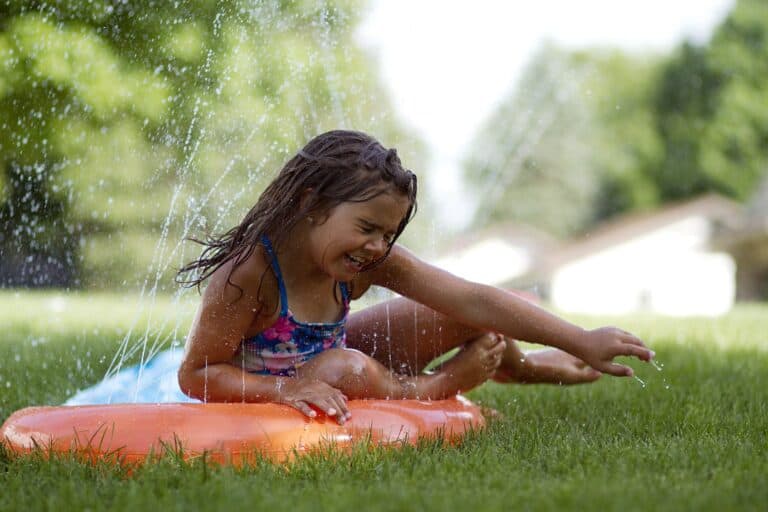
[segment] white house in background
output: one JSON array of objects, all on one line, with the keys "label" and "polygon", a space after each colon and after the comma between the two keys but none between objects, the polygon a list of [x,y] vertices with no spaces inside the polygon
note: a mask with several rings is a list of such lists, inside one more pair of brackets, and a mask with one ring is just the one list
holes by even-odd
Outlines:
[{"label": "white house in background", "polygon": [[552,237],[534,229],[520,224],[503,224],[476,233],[464,235],[442,251],[443,255],[432,259],[431,263],[465,279],[489,285],[499,286],[529,273],[537,262],[540,254],[551,252],[557,243]]},{"label": "white house in background", "polygon": [[562,245],[542,232],[517,224],[497,226],[472,235],[465,235],[443,251],[443,256],[430,260],[436,265],[464,278],[486,284],[535,293],[562,311],[591,314],[620,314],[650,312],[673,316],[712,316],[726,313],[733,305],[736,293],[736,264],[730,254],[716,248],[728,245],[729,235],[743,225],[742,208],[736,203],[717,195],[708,195],[647,213],[626,216],[602,226],[580,239]]},{"label": "white house in background", "polygon": [[628,216],[599,228],[581,239],[559,249],[556,253],[544,255],[528,276],[507,283],[539,282],[547,288],[546,296],[555,307],[564,311],[592,314],[621,314],[645,311],[673,316],[718,315],[726,312],[733,306],[736,286],[736,266],[731,255],[713,249],[717,235],[741,222],[741,209],[737,204],[720,196],[709,195],[646,214]]}]

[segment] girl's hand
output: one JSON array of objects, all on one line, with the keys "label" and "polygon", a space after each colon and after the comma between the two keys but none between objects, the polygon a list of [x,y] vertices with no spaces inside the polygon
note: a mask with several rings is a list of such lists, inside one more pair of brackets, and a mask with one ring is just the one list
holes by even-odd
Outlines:
[{"label": "girl's hand", "polygon": [[601,372],[616,376],[625,376],[630,377],[634,374],[632,368],[612,362],[614,358],[620,356],[633,356],[646,362],[651,360],[656,355],[653,351],[647,348],[641,340],[630,333],[614,327],[604,327],[584,332],[583,339],[579,342],[580,348],[573,354],[582,359],[593,368]]},{"label": "girl's hand", "polygon": [[344,424],[351,415],[347,407],[347,397],[339,390],[320,380],[295,378],[286,378],[278,394],[277,401],[294,407],[310,418],[316,417],[317,413],[312,407],[319,409],[329,416],[335,416],[339,424]]}]

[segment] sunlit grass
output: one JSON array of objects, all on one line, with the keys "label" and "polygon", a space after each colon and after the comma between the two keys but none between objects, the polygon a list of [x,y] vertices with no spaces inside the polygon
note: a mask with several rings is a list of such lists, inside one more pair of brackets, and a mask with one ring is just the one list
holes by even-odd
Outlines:
[{"label": "sunlit grass", "polygon": [[[656,351],[663,370],[629,360],[641,380],[604,378],[594,385],[571,387],[486,385],[470,394],[473,399],[500,412],[500,418],[456,448],[433,443],[401,450],[358,449],[350,453],[302,458],[287,468],[264,463],[242,469],[216,468],[201,461],[185,462],[171,455],[128,476],[123,470],[104,465],[91,466],[72,459],[16,459],[0,450],[0,510],[168,508],[182,510],[217,510],[249,506],[261,509],[322,510],[520,510],[761,510],[768,499],[768,339],[768,306],[741,306],[727,316],[711,319],[674,319],[645,316],[575,319],[588,326],[615,324],[638,334]],[[180,307],[169,298],[157,298],[151,318],[147,321],[136,297],[104,294],[69,297],[63,312],[50,306],[57,293],[22,294],[0,293],[0,321],[5,328],[0,345],[0,421],[19,408],[30,405],[59,403],[76,390],[101,378],[116,349],[133,326],[153,319],[174,318],[157,331],[170,339],[185,334],[196,300]]]},{"label": "sunlit grass", "polygon": [[613,324],[630,331],[642,338],[649,345],[675,345],[689,347],[703,344],[708,348],[716,347],[729,350],[750,348],[768,350],[768,307],[764,304],[740,304],[726,315],[715,317],[696,317],[686,318],[664,317],[647,314],[621,317],[583,317],[575,316],[570,319],[584,326],[595,327],[606,324]]},{"label": "sunlit grass", "polygon": [[178,322],[188,324],[199,299],[196,292],[189,292],[178,300],[169,295],[149,295],[141,296],[133,292],[126,294],[110,292],[87,293],[55,291],[32,291],[0,290],[0,324],[11,330],[18,328],[30,333],[45,335],[67,332],[76,334],[89,329],[126,330],[147,324],[164,325]]},{"label": "sunlit grass", "polygon": [[135,294],[99,293],[84,294],[76,293],[3,290],[0,294],[0,325],[4,326],[0,341],[0,417],[5,418],[13,410],[22,406],[38,404],[59,404],[78,390],[93,384],[103,377],[121,346],[136,350],[127,358],[128,363],[140,360],[143,356],[141,348],[161,347],[166,348],[172,344],[181,344],[188,330],[198,299],[196,293],[190,293],[180,300],[165,295],[141,296]]}]

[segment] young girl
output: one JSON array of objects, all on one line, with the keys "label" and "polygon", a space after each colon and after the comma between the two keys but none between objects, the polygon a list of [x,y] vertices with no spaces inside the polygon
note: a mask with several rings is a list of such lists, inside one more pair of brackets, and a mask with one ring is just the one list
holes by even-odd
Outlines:
[{"label": "young girl", "polygon": [[[291,405],[312,418],[319,410],[343,423],[351,417],[346,402],[350,398],[441,399],[471,389],[491,378],[501,381],[574,383],[594,381],[603,373],[619,376],[632,376],[632,369],[613,362],[615,356],[634,356],[648,362],[654,355],[637,337],[614,327],[585,331],[504,290],[469,282],[423,262],[396,242],[416,210],[417,176],[403,167],[394,149],[387,149],[369,135],[352,131],[331,131],[314,138],[287,163],[240,224],[222,236],[207,239],[201,258],[181,268],[179,275],[194,273],[185,283],[198,286],[208,279],[178,374],[180,388],[188,395],[209,402],[277,402]],[[384,286],[402,297],[350,315],[350,302],[361,297],[373,285]],[[533,353],[524,357],[512,339],[521,339],[563,349]],[[434,357],[460,346],[460,352],[433,373],[421,372]]]}]

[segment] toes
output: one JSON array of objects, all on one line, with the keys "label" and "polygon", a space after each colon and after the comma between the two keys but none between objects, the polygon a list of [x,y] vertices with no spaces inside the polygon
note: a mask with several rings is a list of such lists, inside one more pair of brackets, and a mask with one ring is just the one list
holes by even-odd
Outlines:
[{"label": "toes", "polygon": [[502,360],[501,353],[496,355],[492,355],[487,359],[485,361],[483,365],[483,371],[487,374],[489,378],[494,375],[501,364]]},{"label": "toes", "polygon": [[504,348],[506,344],[503,336],[496,333],[488,333],[478,338],[473,342],[482,347],[486,349],[492,349],[498,347]]},{"label": "toes", "polygon": [[476,340],[477,344],[481,347],[487,350],[495,346],[498,342],[496,335],[491,333],[492,334],[487,334],[482,336]]}]

